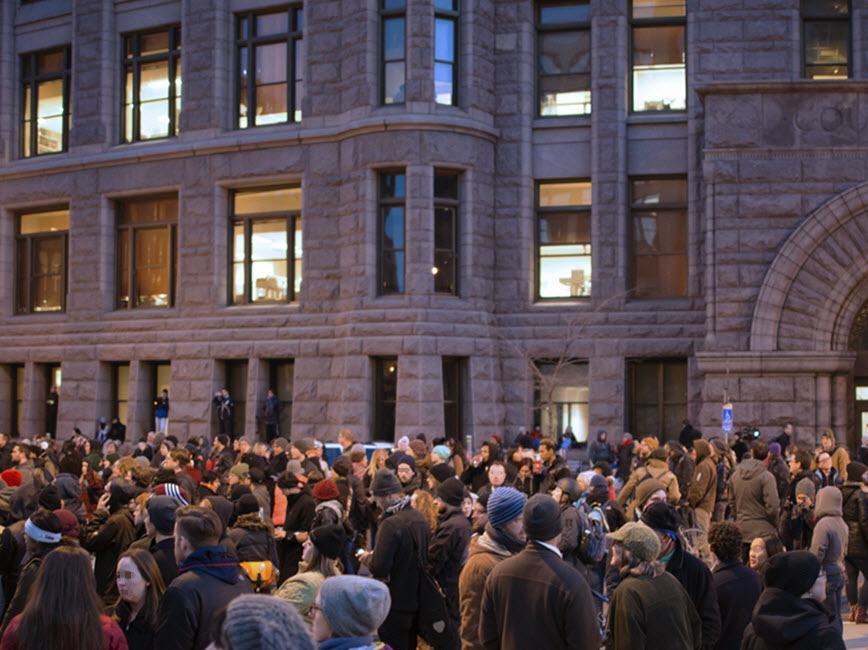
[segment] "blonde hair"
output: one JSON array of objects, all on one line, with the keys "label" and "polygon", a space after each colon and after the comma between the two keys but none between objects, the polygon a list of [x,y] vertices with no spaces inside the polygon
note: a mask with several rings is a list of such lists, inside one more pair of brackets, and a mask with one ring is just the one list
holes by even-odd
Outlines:
[{"label": "blonde hair", "polygon": [[378,460],[381,458],[388,458],[388,451],[385,449],[380,449],[378,448],[373,451],[370,462],[367,468],[365,473],[370,476],[373,477],[373,476],[379,468],[378,465]]}]

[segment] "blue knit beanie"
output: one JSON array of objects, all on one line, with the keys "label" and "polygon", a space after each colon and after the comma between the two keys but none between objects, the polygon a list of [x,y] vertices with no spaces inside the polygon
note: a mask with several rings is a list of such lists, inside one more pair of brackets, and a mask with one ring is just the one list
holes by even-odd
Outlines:
[{"label": "blue knit beanie", "polygon": [[488,500],[487,507],[489,522],[495,529],[520,516],[527,499],[525,495],[516,489],[511,487],[498,487],[493,490]]}]

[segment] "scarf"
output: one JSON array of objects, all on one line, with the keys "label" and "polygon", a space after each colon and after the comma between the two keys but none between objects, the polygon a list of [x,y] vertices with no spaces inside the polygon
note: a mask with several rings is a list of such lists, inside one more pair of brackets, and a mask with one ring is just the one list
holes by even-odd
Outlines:
[{"label": "scarf", "polygon": [[405,496],[391,505],[387,507],[384,511],[386,515],[392,515],[408,506],[410,504],[411,498],[410,496]]},{"label": "scarf", "polygon": [[486,523],[485,527],[485,531],[492,540],[501,546],[505,548],[512,554],[518,553],[525,548],[525,543],[517,539],[500,529],[494,528],[490,523]]}]

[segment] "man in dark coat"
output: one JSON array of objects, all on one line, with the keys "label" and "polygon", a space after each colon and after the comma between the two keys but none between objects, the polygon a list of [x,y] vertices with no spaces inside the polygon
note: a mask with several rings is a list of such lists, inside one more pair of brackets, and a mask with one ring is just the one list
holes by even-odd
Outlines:
[{"label": "man in dark coat", "polygon": [[179,571],[174,552],[174,537],[175,511],[185,504],[181,499],[167,495],[152,495],[148,501],[146,510],[147,516],[145,523],[148,534],[154,537],[148,549],[154,558],[163,578],[164,584],[168,585],[179,575]]},{"label": "man in dark coat", "polygon": [[298,572],[298,565],[302,558],[302,546],[307,539],[315,516],[316,502],[303,482],[295,475],[286,470],[278,479],[277,485],[286,497],[287,501],[285,520],[282,529],[276,528],[274,535],[276,541],[279,561],[280,581],[284,581]]},{"label": "man in dark coat", "polygon": [[492,570],[485,584],[479,627],[480,642],[488,650],[525,650],[535,648],[552,650],[600,648],[601,639],[591,590],[579,571],[562,560],[557,545],[562,526],[560,506],[548,494],[536,494],[523,507],[523,518],[528,544],[518,555],[502,561]]},{"label": "man in dark coat", "polygon": [[411,650],[416,648],[418,617],[419,568],[428,556],[430,530],[424,516],[412,506],[410,497],[405,495],[400,481],[389,469],[381,468],[375,474],[369,487],[377,504],[384,514],[379,524],[375,545],[371,553],[361,552],[360,558],[375,579],[387,580],[391,597],[391,610],[379,629],[380,640],[396,650]]},{"label": "man in dark coat", "polygon": [[175,538],[175,555],[180,567],[180,574],[169,586],[161,601],[155,633],[155,647],[161,650],[204,650],[209,644],[217,613],[237,596],[253,592],[253,587],[241,570],[235,557],[227,553],[225,547],[218,544],[223,528],[222,522],[213,510],[194,506],[184,506],[176,511]]},{"label": "man in dark coat", "polygon": [[656,531],[661,544],[660,559],[666,566],[666,570],[678,579],[694,603],[702,621],[702,650],[710,650],[715,648],[721,632],[721,621],[717,598],[710,571],[702,561],[684,550],[677,533],[680,526],[680,518],[674,506],[663,502],[655,502],[644,508],[641,519],[643,523]]},{"label": "man in dark coat", "polygon": [[543,464],[539,491],[540,493],[549,494],[554,488],[559,480],[563,478],[572,478],[572,472],[564,459],[556,454],[556,446],[553,440],[545,438],[540,441],[539,454],[541,460]]},{"label": "man in dark coat", "polygon": [[760,576],[756,571],[743,565],[741,561],[741,533],[734,523],[727,521],[712,524],[709,534],[709,544],[712,552],[718,561],[712,575],[721,617],[721,634],[717,646],[718,650],[740,650],[744,631],[750,621],[753,609],[762,591]]}]

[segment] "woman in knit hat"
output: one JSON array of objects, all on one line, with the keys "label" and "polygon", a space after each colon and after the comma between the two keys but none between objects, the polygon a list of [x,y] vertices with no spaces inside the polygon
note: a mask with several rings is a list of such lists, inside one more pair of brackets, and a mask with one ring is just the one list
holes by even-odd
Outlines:
[{"label": "woman in knit hat", "polygon": [[387,616],[391,607],[391,600],[388,588],[382,583],[373,579],[355,576],[341,576],[327,579],[323,584],[311,609],[314,617],[313,628],[313,636],[320,650],[390,650],[390,646],[377,641],[377,631]]},{"label": "woman in knit hat", "polygon": [[212,635],[213,642],[205,650],[314,650],[315,646],[298,614],[292,606],[276,597],[260,594],[241,595],[231,601],[222,614],[217,614],[217,624]]}]

